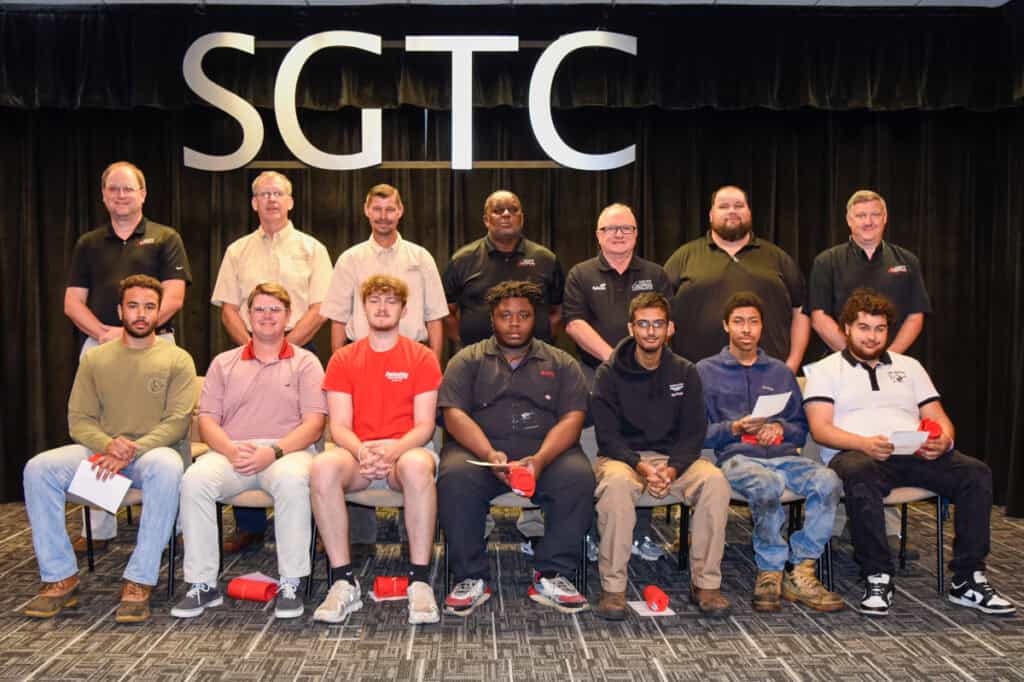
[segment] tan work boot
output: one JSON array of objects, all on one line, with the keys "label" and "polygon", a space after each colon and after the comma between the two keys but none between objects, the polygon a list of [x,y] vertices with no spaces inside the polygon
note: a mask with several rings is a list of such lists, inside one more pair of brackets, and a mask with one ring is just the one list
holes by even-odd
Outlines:
[{"label": "tan work boot", "polygon": [[838,594],[829,591],[820,583],[815,574],[815,560],[807,559],[785,572],[782,584],[782,597],[787,600],[800,603],[815,610],[828,612],[844,609],[844,602]]},{"label": "tan work boot", "polygon": [[625,619],[626,601],[625,591],[619,592],[613,592],[602,590],[599,602],[594,612],[599,617],[605,620],[614,621],[621,621]]},{"label": "tan work boot", "polygon": [[122,590],[120,604],[116,612],[115,619],[117,623],[140,623],[148,620],[151,616],[149,603],[152,587],[125,580]]},{"label": "tan work boot", "polygon": [[690,595],[690,599],[704,615],[715,617],[719,617],[727,615],[730,609],[730,603],[721,593],[720,589],[704,589],[691,584]]},{"label": "tan work boot", "polygon": [[23,614],[29,617],[46,619],[53,617],[66,607],[77,607],[79,580],[77,574],[57,582],[43,582],[37,595],[23,610]]},{"label": "tan work boot", "polygon": [[783,571],[759,571],[756,581],[752,601],[752,606],[755,611],[762,612],[773,612],[781,609],[781,588],[783,577]]}]

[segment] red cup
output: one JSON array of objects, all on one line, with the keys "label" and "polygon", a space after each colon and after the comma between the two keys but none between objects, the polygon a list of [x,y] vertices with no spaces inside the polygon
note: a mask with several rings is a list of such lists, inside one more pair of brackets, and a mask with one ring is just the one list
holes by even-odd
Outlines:
[{"label": "red cup", "polygon": [[528,498],[533,496],[536,490],[536,482],[530,470],[524,466],[513,466],[509,468],[508,478],[510,486],[515,493]]},{"label": "red cup", "polygon": [[644,590],[643,597],[649,609],[654,612],[659,612],[663,611],[668,607],[669,601],[667,594],[658,587],[654,585],[649,585]]},{"label": "red cup", "polygon": [[409,578],[406,576],[378,576],[374,579],[373,590],[374,594],[378,599],[405,596],[407,592]]}]

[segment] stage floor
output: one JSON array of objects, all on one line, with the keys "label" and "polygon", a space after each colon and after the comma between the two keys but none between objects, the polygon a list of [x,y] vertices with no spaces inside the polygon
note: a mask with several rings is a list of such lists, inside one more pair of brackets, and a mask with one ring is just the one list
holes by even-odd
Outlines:
[{"label": "stage floor", "polygon": [[[191,621],[170,617],[163,572],[153,600],[154,618],[141,626],[121,626],[112,618],[136,528],[127,525],[122,511],[120,538],[98,557],[96,572],[89,575],[83,559],[81,605],[46,622],[24,618],[18,611],[36,592],[38,576],[23,504],[0,505],[0,601],[0,679],[371,680],[632,680],[1024,680],[1024,617],[998,618],[954,606],[936,595],[933,508],[924,503],[910,509],[910,537],[923,556],[898,580],[893,610],[887,618],[871,620],[852,610],[862,592],[848,542],[833,540],[836,586],[848,603],[846,611],[823,615],[785,602],[780,614],[757,614],[748,603],[756,570],[750,545],[750,523],[746,508],[733,507],[723,568],[724,592],[733,602],[732,616],[719,620],[703,619],[687,601],[688,574],[679,572],[673,555],[653,564],[634,558],[630,568],[629,599],[638,599],[643,587],[654,582],[670,595],[676,616],[643,619],[631,613],[623,623],[609,624],[588,613],[569,617],[527,600],[530,558],[520,553],[512,515],[501,511],[490,548],[495,595],[467,619],[444,616],[438,625],[408,626],[403,602],[377,604],[364,597],[365,606],[340,625],[313,624],[310,615],[326,592],[324,560],[318,560],[316,594],[302,619],[275,622],[270,606],[225,599],[225,605]],[[988,576],[1003,594],[1024,606],[1024,519],[1010,519],[995,507]],[[358,564],[365,592],[376,575],[394,574],[403,568],[396,513],[382,512],[377,555]],[[269,540],[261,552],[230,558],[225,567],[228,579],[254,570],[277,576],[273,545]],[[675,539],[678,525],[658,510],[654,526],[667,545]],[[435,546],[435,592],[443,600],[440,546]],[[594,564],[588,583],[592,600],[600,593]],[[80,513],[68,507],[69,528],[78,532]],[[952,551],[952,521],[944,534],[947,559]],[[179,559],[177,598],[184,595]]]}]

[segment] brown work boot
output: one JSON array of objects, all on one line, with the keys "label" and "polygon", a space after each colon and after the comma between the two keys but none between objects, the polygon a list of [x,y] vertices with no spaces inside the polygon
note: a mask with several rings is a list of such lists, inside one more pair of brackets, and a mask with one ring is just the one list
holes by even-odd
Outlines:
[{"label": "brown work boot", "polygon": [[790,601],[797,602],[816,610],[826,612],[837,611],[844,608],[844,602],[838,594],[829,591],[820,583],[815,574],[815,561],[811,559],[806,559],[785,572],[782,584],[782,597]]},{"label": "brown work boot", "polygon": [[125,580],[123,585],[120,604],[116,612],[115,619],[117,623],[140,623],[149,619],[151,615],[149,603],[152,587]]},{"label": "brown work boot", "polygon": [[[86,538],[80,536],[73,541],[72,545],[76,556],[83,557],[87,555],[87,542]],[[107,550],[110,541],[94,539],[93,544],[94,553],[102,552]]]},{"label": "brown work boot", "polygon": [[753,610],[760,612],[773,612],[781,609],[781,588],[783,577],[783,571],[759,571],[756,580],[752,601]]},{"label": "brown work boot", "polygon": [[621,621],[625,619],[626,601],[625,591],[619,592],[611,592],[603,589],[599,601],[594,613],[599,617],[605,620],[614,621]]},{"label": "brown work boot", "polygon": [[241,531],[236,531],[235,535],[225,540],[223,544],[223,548],[224,554],[232,554],[240,552],[247,549],[259,549],[262,545],[264,541],[264,533],[252,533]]},{"label": "brown work boot", "polygon": [[46,619],[51,618],[60,612],[63,608],[77,606],[78,597],[79,579],[76,574],[57,582],[43,582],[37,595],[23,610],[23,614],[29,617]]},{"label": "brown work boot", "polygon": [[691,584],[690,593],[690,601],[696,605],[702,614],[713,617],[719,617],[727,615],[730,609],[730,603],[721,593],[720,589],[703,589]]}]

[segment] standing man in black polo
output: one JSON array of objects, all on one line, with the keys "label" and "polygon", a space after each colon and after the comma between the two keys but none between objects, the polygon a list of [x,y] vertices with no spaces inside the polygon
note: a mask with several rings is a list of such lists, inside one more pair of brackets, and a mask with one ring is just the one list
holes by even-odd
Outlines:
[{"label": "standing man in black polo", "polygon": [[[562,313],[566,331],[579,347],[581,363],[588,387],[592,389],[596,367],[609,358],[615,346],[628,335],[629,306],[634,297],[645,292],[655,292],[670,298],[673,289],[662,266],[635,255],[638,229],[636,219],[630,207],[620,203],[613,203],[602,210],[598,218],[596,231],[600,255],[573,266],[567,275]],[[665,554],[661,546],[650,537],[651,509],[638,509],[632,553],[648,561],[656,561]],[[580,445],[592,462],[596,462],[597,446],[594,426],[583,428]],[[588,553],[597,561],[597,546],[588,547]]]},{"label": "standing man in black polo", "polygon": [[507,190],[498,190],[487,198],[484,205],[483,219],[487,234],[457,250],[451,259],[442,278],[450,314],[445,320],[447,336],[457,346],[467,346],[490,337],[492,333],[490,309],[486,300],[487,291],[500,282],[513,280],[534,282],[541,287],[542,299],[537,308],[535,338],[551,343],[560,322],[564,283],[563,269],[554,253],[543,246],[523,237],[524,215],[519,197]]},{"label": "standing man in black polo", "polygon": [[729,298],[738,291],[752,291],[765,302],[765,325],[761,346],[768,355],[784,361],[794,374],[799,370],[809,339],[810,322],[802,310],[805,299],[805,284],[803,276],[793,259],[776,245],[753,235],[751,210],[745,191],[735,186],[723,186],[712,194],[709,214],[710,230],[707,235],[682,245],[666,262],[665,269],[675,290],[672,302],[672,317],[678,333],[672,339],[673,350],[694,362],[716,354],[729,343],[721,322],[721,311]]},{"label": "standing man in black polo", "polygon": [[[156,333],[162,339],[174,344],[174,331],[170,322],[183,305],[187,285],[191,282],[190,266],[180,235],[173,229],[143,217],[143,207],[147,194],[145,178],[141,170],[128,161],[119,161],[109,165],[101,175],[101,196],[109,215],[109,222],[82,235],[74,247],[64,302],[64,312],[85,337],[82,353],[95,346],[122,338],[123,328],[118,313],[121,280],[136,274],[148,275],[160,281],[163,293],[157,317]],[[116,534],[116,516],[97,510],[92,515],[94,546],[102,550]],[[85,554],[86,544],[84,534],[73,543],[76,553]]]}]

